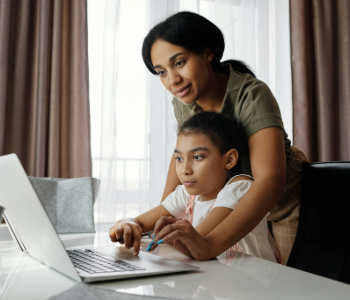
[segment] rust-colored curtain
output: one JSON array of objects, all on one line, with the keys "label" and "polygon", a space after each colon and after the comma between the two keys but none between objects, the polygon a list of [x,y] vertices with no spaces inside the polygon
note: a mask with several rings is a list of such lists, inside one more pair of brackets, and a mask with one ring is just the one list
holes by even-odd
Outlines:
[{"label": "rust-colored curtain", "polygon": [[291,46],[292,63],[293,117],[294,143],[304,152],[311,162],[324,161],[350,160],[350,0],[290,0]]},{"label": "rust-colored curtain", "polygon": [[28,175],[34,176],[70,178],[91,176],[90,123],[88,84],[87,18],[87,4],[85,0],[0,0],[0,155],[16,153],[21,161]]}]

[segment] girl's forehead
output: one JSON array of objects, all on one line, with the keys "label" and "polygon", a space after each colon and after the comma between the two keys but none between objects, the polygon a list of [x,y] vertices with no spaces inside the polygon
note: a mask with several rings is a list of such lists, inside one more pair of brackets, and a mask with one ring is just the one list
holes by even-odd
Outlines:
[{"label": "girl's forehead", "polygon": [[215,148],[218,152],[220,150],[214,145],[213,144],[208,135],[202,133],[190,134],[192,133],[188,133],[184,134],[181,134],[177,137],[176,148],[178,150],[181,152],[187,152],[193,150],[191,149],[200,148],[205,148],[211,151],[215,151]]}]

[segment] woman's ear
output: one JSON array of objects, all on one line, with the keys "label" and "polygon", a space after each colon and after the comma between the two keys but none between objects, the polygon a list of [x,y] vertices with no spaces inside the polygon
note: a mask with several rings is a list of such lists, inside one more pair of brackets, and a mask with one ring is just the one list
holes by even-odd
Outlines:
[{"label": "woman's ear", "polygon": [[235,149],[230,149],[226,154],[226,168],[230,170],[231,169],[237,164],[238,159],[238,155],[239,155],[237,150]]},{"label": "woman's ear", "polygon": [[205,60],[206,58],[207,63],[209,63],[213,60],[214,56],[214,55],[211,50],[207,47],[206,46],[203,50],[203,54],[205,55]]}]

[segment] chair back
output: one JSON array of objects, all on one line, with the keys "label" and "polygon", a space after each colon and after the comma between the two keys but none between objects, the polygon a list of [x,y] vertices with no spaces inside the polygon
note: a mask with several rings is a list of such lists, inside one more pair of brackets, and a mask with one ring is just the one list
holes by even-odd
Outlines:
[{"label": "chair back", "polygon": [[350,283],[350,162],[325,162],[323,163],[314,163],[305,165],[303,172],[302,185],[302,191],[300,211],[300,218],[295,241],[287,265],[294,268],[339,281],[346,283]]}]

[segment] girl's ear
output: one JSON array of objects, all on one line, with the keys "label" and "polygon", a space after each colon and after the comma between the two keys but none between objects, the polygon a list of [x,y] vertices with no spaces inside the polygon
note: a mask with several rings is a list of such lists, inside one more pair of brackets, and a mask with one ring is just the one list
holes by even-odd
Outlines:
[{"label": "girl's ear", "polygon": [[205,55],[205,60],[206,58],[207,63],[209,63],[213,60],[214,56],[214,55],[211,50],[207,47],[206,46],[203,50],[203,54]]},{"label": "girl's ear", "polygon": [[226,168],[228,169],[232,169],[237,163],[238,159],[238,155],[239,155],[237,150],[235,149],[230,149],[226,154]]}]

